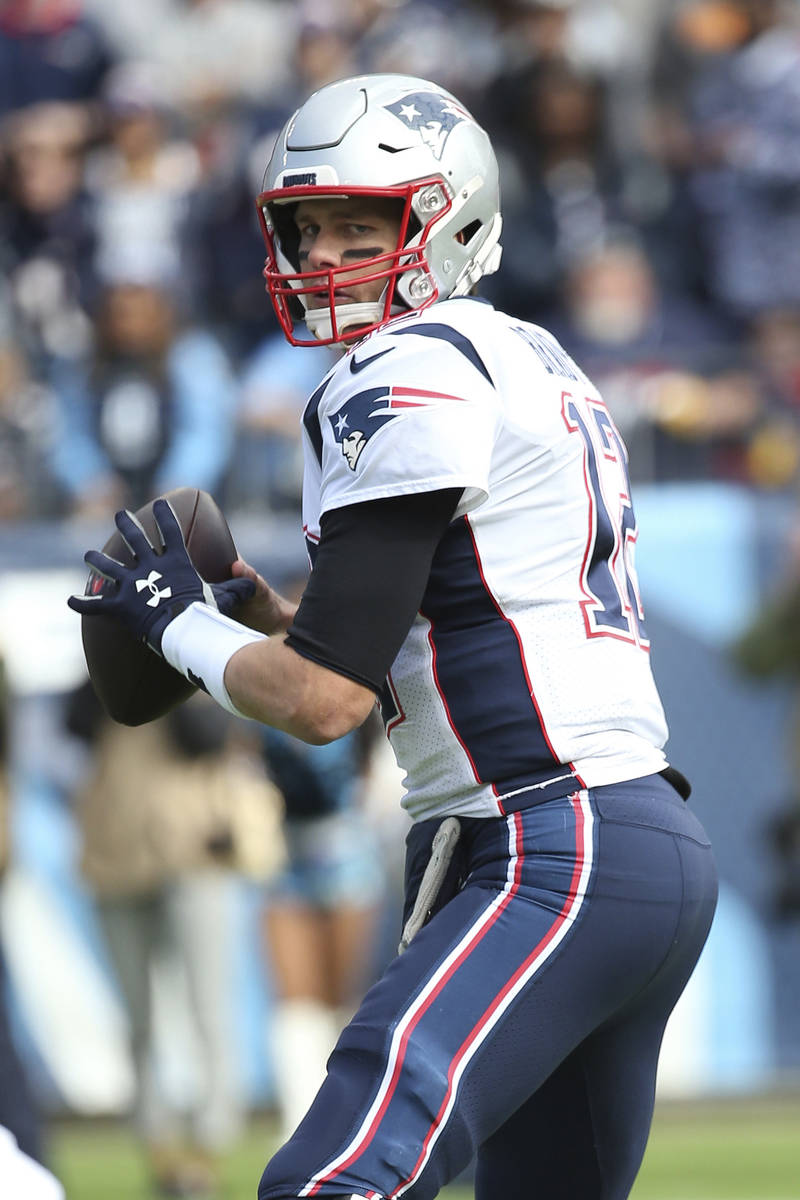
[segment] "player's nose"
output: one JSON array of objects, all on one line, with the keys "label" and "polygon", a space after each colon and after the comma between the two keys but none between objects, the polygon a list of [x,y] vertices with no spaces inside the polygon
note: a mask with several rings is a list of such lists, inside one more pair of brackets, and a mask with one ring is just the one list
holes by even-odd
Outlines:
[{"label": "player's nose", "polygon": [[308,264],[311,269],[332,269],[341,265],[341,249],[336,239],[332,236],[321,231],[315,238],[313,244],[309,249]]}]

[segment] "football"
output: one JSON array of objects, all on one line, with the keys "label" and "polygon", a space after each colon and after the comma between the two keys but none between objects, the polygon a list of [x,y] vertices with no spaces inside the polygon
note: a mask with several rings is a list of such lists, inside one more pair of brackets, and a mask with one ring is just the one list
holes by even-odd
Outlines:
[{"label": "football", "polygon": [[[118,723],[134,726],[153,721],[184,701],[197,690],[192,683],[109,616],[82,616],[81,630],[84,652],[90,679],[97,695],[108,714]],[[203,579],[210,583],[221,582],[231,577],[231,567],[238,554],[224,515],[210,494],[197,488],[183,487],[164,493],[178,519],[192,562]],[[162,548],[151,501],[135,513],[156,550]],[[119,532],[115,531],[103,547],[103,553],[129,565],[133,560],[130,550]],[[85,590],[88,595],[109,584],[97,572],[91,570]]]}]

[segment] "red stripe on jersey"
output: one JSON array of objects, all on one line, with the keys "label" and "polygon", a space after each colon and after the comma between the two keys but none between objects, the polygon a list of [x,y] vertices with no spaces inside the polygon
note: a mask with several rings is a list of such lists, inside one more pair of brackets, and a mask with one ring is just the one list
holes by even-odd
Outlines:
[{"label": "red stripe on jersey", "polygon": [[464,402],[466,398],[456,396],[449,394],[418,388],[399,386],[392,386],[390,390],[392,396],[424,397],[434,399],[452,400]]}]

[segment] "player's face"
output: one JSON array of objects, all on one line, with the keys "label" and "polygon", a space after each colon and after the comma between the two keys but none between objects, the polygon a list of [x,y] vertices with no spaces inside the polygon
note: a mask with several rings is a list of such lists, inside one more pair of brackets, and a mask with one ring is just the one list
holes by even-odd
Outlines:
[{"label": "player's face", "polygon": [[[343,271],[337,278],[336,303],[378,302],[386,285],[386,277],[360,283],[355,282],[364,272],[357,263],[394,251],[398,244],[403,203],[387,198],[359,198],[345,199],[331,198],[316,200],[304,200],[299,205],[294,217],[300,236],[299,252],[300,268],[302,272],[327,271],[355,264],[353,272]],[[320,308],[328,305],[327,291],[318,295],[308,294],[308,308]],[[320,284],[326,283],[327,275],[320,275]],[[351,275],[354,282],[347,283]]]}]

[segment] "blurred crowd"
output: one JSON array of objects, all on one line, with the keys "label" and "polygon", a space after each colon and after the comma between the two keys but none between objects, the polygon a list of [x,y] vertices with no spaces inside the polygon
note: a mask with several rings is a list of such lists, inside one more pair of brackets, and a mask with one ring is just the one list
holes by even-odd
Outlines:
[{"label": "blurred crowd", "polygon": [[332,79],[360,71],[402,71],[434,79],[453,90],[490,131],[500,158],[505,227],[503,265],[483,291],[494,302],[553,329],[602,390],[630,445],[633,476],[647,481],[717,479],[775,491],[795,488],[800,470],[800,4],[793,0],[416,0],[146,0],[122,7],[97,0],[0,0],[0,521],[101,515],[187,481],[212,491],[229,510],[292,512],[298,504],[298,411],[329,363],[326,350],[290,350],[276,328],[260,275],[264,254],[253,204],[276,131],[305,95]]}]

